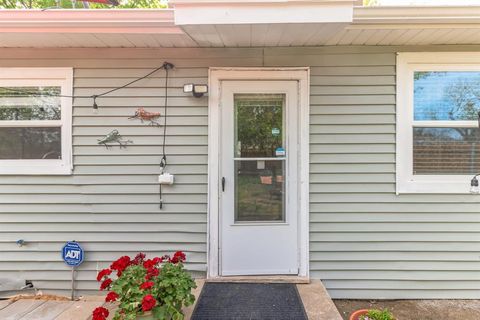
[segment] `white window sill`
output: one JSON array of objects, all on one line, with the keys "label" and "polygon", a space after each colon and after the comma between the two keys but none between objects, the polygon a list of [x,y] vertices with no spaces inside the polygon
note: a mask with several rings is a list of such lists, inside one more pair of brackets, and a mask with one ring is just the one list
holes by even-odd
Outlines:
[{"label": "white window sill", "polygon": [[[54,160],[42,160],[38,161],[32,160],[2,160],[0,163],[0,175],[72,175],[72,169],[70,165],[62,161]],[[40,163],[40,161],[44,161],[47,163]]]},{"label": "white window sill", "polygon": [[[397,181],[397,194],[454,194],[470,194],[470,181],[473,176],[467,176],[459,182],[457,179],[453,180],[423,181],[414,180],[406,181]],[[473,193],[472,196],[476,196]]]}]

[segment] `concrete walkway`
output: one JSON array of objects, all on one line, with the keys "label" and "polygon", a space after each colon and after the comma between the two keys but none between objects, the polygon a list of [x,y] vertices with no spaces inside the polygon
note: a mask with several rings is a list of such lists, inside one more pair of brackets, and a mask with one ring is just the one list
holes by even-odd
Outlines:
[{"label": "concrete walkway", "polygon": [[[15,301],[11,300],[0,300],[0,319],[5,320],[89,320],[93,309],[101,305],[113,311],[116,306],[110,303],[104,303],[104,296],[90,296],[74,301],[63,300],[21,299]],[[301,284],[296,284],[309,319],[310,320],[343,320],[320,280],[313,280],[309,283]],[[196,280],[197,284],[197,288],[193,292],[197,301],[205,280]],[[185,309],[186,320],[189,320],[192,314],[194,306]],[[111,312],[110,319],[113,317],[113,312]]]}]

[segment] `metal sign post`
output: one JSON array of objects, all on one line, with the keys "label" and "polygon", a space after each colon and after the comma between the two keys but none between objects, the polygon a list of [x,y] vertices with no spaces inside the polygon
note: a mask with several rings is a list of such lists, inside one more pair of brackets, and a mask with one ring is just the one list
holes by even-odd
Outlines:
[{"label": "metal sign post", "polygon": [[75,285],[75,267],[72,267],[72,271],[71,286],[71,300],[74,301],[75,293],[74,295]]},{"label": "metal sign post", "polygon": [[84,252],[80,245],[76,241],[72,241],[66,243],[62,249],[62,258],[66,264],[72,268],[71,300],[73,301],[75,297],[74,293],[75,287],[75,267],[79,266],[83,262],[84,258]]}]

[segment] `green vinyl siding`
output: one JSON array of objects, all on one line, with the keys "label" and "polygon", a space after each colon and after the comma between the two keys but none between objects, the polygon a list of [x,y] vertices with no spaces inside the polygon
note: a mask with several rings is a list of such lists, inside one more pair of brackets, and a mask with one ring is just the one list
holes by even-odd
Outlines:
[{"label": "green vinyl siding", "polygon": [[396,108],[403,107],[395,105],[396,51],[475,50],[480,48],[455,48],[325,47],[321,48],[289,48],[267,49],[266,65],[300,65],[307,64],[311,67],[310,152],[310,276],[321,279],[333,298],[480,298],[480,276],[474,271],[480,268],[479,252],[480,232],[480,199],[471,195],[451,195],[419,194],[397,196],[395,192],[395,178]]},{"label": "green vinyl siding", "polygon": [[[41,289],[64,293],[69,290],[70,272],[60,259],[59,249],[66,240],[78,240],[86,250],[86,261],[78,270],[78,289],[86,293],[96,290],[95,274],[117,256],[143,251],[149,254],[161,254],[173,250],[186,250],[189,261],[187,267],[197,276],[205,276],[207,247],[207,147],[208,97],[196,99],[181,91],[184,83],[208,83],[208,67],[221,66],[309,66],[311,74],[310,143],[310,276],[321,279],[334,298],[480,298],[479,252],[480,234],[480,199],[470,195],[395,195],[395,109],[395,76],[396,51],[480,51],[480,47],[437,47],[351,47],[182,49],[0,49],[0,67],[74,67],[74,93],[78,95],[95,94],[123,84],[145,74],[167,60],[177,65],[170,78],[167,140],[168,170],[175,175],[175,185],[164,189],[165,208],[159,211],[157,178],[161,152],[162,130],[127,119],[138,106],[163,113],[164,78],[161,72],[126,89],[98,99],[99,115],[92,114],[92,99],[75,98],[73,113],[73,156],[74,170],[72,176],[0,176],[0,278],[20,278],[31,280]],[[135,143],[124,149],[114,147],[108,150],[96,144],[96,140],[115,128]],[[14,242],[23,238],[27,245],[20,248]]]}]

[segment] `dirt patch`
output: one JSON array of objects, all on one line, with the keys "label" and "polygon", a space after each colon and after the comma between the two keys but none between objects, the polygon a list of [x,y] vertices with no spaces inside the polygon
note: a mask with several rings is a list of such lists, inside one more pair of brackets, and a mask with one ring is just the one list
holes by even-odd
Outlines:
[{"label": "dirt patch", "polygon": [[9,298],[9,300],[12,300],[13,302],[24,299],[42,300],[53,301],[70,301],[70,299],[66,297],[62,296],[46,294],[39,294],[35,295],[16,295]]},{"label": "dirt patch", "polygon": [[388,308],[398,320],[480,320],[480,300],[333,300],[343,319],[348,320],[350,314],[357,309],[367,309],[372,308],[381,309]]}]

